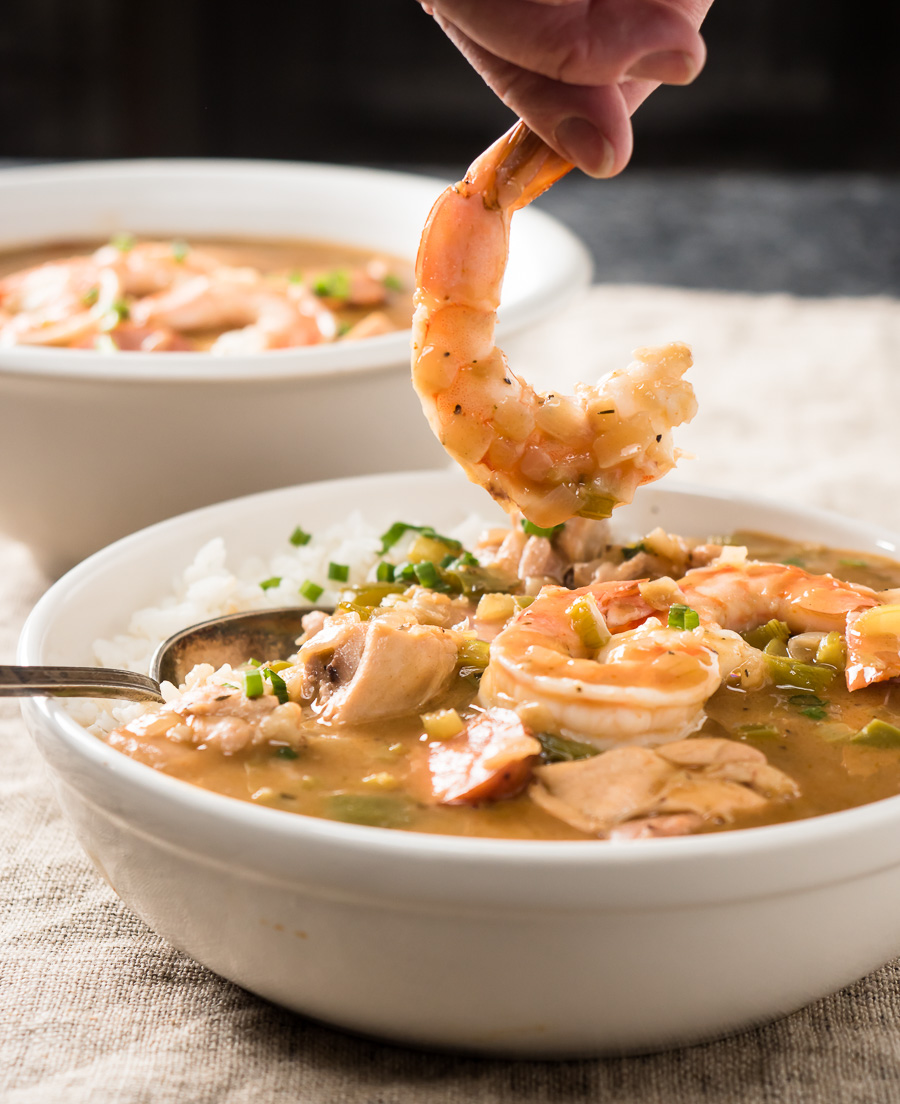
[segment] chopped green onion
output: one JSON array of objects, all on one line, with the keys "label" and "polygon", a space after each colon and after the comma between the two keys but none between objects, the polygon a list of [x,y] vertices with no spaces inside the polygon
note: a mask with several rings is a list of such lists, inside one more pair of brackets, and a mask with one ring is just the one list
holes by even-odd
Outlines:
[{"label": "chopped green onion", "polygon": [[272,686],[273,691],[280,704],[286,704],[289,700],[289,696],[285,682],[271,667],[266,667],[262,669],[262,675],[268,679]]},{"label": "chopped green onion", "polygon": [[184,262],[186,258],[190,248],[188,243],[182,239],[177,239],[172,241],[171,247],[174,260],[180,264]]},{"label": "chopped green onion", "polygon": [[827,708],[829,701],[820,698],[812,693],[791,695],[788,699],[788,704],[798,708],[799,713],[815,721],[821,721],[827,719],[828,715]]},{"label": "chopped green onion", "polygon": [[792,660],[788,657],[765,652],[763,657],[768,675],[776,685],[819,692],[827,688],[836,673],[834,668],[823,665],[819,666]]},{"label": "chopped green onion", "polygon": [[256,669],[243,672],[243,687],[245,695],[249,699],[254,699],[263,696],[264,692],[264,687],[263,680],[259,672]]},{"label": "chopped green onion", "polygon": [[762,650],[773,640],[787,641],[791,635],[789,627],[785,622],[776,619],[772,619],[766,623],[742,634],[745,641],[755,648]]},{"label": "chopped green onion", "polygon": [[638,553],[647,551],[647,550],[642,540],[634,545],[622,547],[621,552],[624,561],[629,561],[635,557]]},{"label": "chopped green onion", "polygon": [[136,237],[132,234],[127,232],[123,232],[114,235],[109,243],[121,252],[128,252],[133,249],[136,243]]},{"label": "chopped green onion", "polygon": [[531,605],[534,601],[536,596],[530,595],[515,595],[513,600],[518,609],[524,609]]},{"label": "chopped green onion", "polygon": [[895,748],[900,747],[900,729],[882,720],[875,718],[854,736],[850,738],[849,743],[877,748]]},{"label": "chopped green onion", "polygon": [[114,339],[107,333],[102,333],[96,337],[94,344],[94,349],[102,353],[111,353],[116,352],[120,349]]},{"label": "chopped green onion", "polygon": [[328,569],[328,579],[343,582],[348,581],[350,569],[348,565],[340,564],[333,562],[329,562]]},{"label": "chopped green onion", "polygon": [[324,588],[310,580],[305,580],[299,589],[299,593],[310,602],[316,602],[323,592]]},{"label": "chopped green onion", "polygon": [[461,542],[438,534],[431,526],[420,526],[398,521],[392,524],[381,536],[382,546],[380,550],[382,554],[386,552],[391,548],[408,532],[416,532],[446,545],[453,550],[462,550]]},{"label": "chopped green onion", "polygon": [[541,758],[547,763],[566,762],[589,758],[600,754],[599,749],[590,744],[568,739],[558,735],[547,733],[535,733],[536,737],[542,748]]},{"label": "chopped green onion", "polygon": [[841,566],[865,569],[869,566],[866,560],[850,558],[843,558],[838,561]]},{"label": "chopped green onion", "polygon": [[843,671],[846,665],[846,651],[844,639],[838,631],[830,631],[821,641],[816,652],[815,661],[817,663],[830,665],[838,670]]},{"label": "chopped green onion", "polygon": [[784,557],[781,561],[782,564],[801,567],[806,567],[805,561],[801,557],[795,556]]},{"label": "chopped green onion", "polygon": [[549,527],[541,527],[525,518],[521,519],[521,526],[526,535],[547,538],[551,538],[563,528],[563,523]]},{"label": "chopped green onion", "polygon": [[296,547],[305,546],[311,539],[312,535],[306,532],[299,526],[297,526],[289,538],[289,542]]},{"label": "chopped green onion", "polygon": [[304,276],[302,272],[303,271],[295,270],[290,273],[287,281],[291,284],[302,284],[304,281]]},{"label": "chopped green onion", "polygon": [[830,704],[828,700],[822,699],[811,693],[791,695],[788,699],[788,703],[793,706],[802,707],[814,706],[819,707],[823,707]]},{"label": "chopped green onion", "polygon": [[130,309],[128,303],[123,299],[119,299],[114,301],[109,310],[103,317],[99,324],[98,328],[102,331],[108,331],[114,329],[122,322],[127,320],[130,316]]},{"label": "chopped green onion", "polygon": [[99,286],[93,285],[82,295],[81,300],[82,304],[86,307],[90,307],[96,304],[99,297]]},{"label": "chopped green onion", "polygon": [[483,669],[487,667],[490,659],[490,646],[487,642],[477,639],[469,639],[460,644],[458,651],[457,662],[462,666],[473,666]]},{"label": "chopped green onion", "polygon": [[434,564],[430,561],[426,561],[412,565],[416,580],[420,585],[434,589],[440,582],[440,578],[437,570]]},{"label": "chopped green onion", "polygon": [[376,572],[376,580],[379,582],[392,582],[394,578],[394,565],[386,561],[382,561],[377,565]]},{"label": "chopped green onion", "polygon": [[337,324],[336,331],[336,337],[344,337],[351,331],[352,327],[349,322],[342,321]]},{"label": "chopped green onion", "polygon": [[257,668],[261,667],[261,662],[252,657],[247,660],[247,665]]},{"label": "chopped green onion", "polygon": [[403,283],[397,275],[389,272],[383,278],[382,283],[388,290],[397,291],[402,291],[404,287]]},{"label": "chopped green onion", "polygon": [[668,615],[668,627],[676,629],[689,631],[698,628],[700,624],[700,619],[698,613],[688,606],[676,603],[669,608]]},{"label": "chopped green onion", "polygon": [[465,726],[456,709],[448,708],[420,715],[426,736],[434,740],[443,740],[450,739],[462,732]]},{"label": "chopped green onion", "polygon": [[282,577],[278,576],[272,576],[260,582],[259,586],[264,591],[278,587],[282,581]]},{"label": "chopped green onion", "polygon": [[286,661],[275,661],[266,664],[266,667],[277,673],[292,666],[291,662],[284,660]]},{"label": "chopped green onion", "polygon": [[289,760],[295,760],[299,757],[297,752],[291,746],[282,746],[277,749],[275,753],[276,756],[282,759]]},{"label": "chopped green onion", "polygon": [[319,277],[314,281],[312,290],[316,296],[344,300],[348,299],[350,294],[350,276],[348,270],[338,269]]}]

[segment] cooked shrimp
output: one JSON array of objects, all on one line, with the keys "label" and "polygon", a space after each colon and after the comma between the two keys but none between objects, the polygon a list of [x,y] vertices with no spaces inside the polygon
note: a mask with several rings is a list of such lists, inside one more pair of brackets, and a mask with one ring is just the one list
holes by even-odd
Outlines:
[{"label": "cooked shrimp", "polygon": [[192,331],[217,329],[223,326],[239,327],[221,334],[210,348],[213,353],[250,353],[267,349],[317,344],[334,330],[333,317],[321,308],[312,296],[291,296],[267,283],[254,269],[220,267],[209,274],[194,276],[158,294],[148,296],[133,305],[132,316],[139,325],[163,324],[178,330]]},{"label": "cooked shrimp", "polygon": [[784,621],[793,632],[824,631],[845,631],[848,613],[876,605],[878,601],[874,591],[867,587],[841,581],[830,575],[814,575],[795,565],[758,562],[729,563],[719,560],[705,567],[689,571],[678,583],[685,602],[700,615],[701,619],[738,632],[743,632],[774,618]]},{"label": "cooked shrimp", "polygon": [[432,428],[449,454],[510,513],[517,509],[539,526],[552,526],[576,515],[595,518],[608,516],[615,504],[629,502],[638,486],[658,478],[675,464],[671,427],[691,419],[696,409],[693,391],[681,377],[692,361],[686,345],[637,350],[635,363],[602,379],[596,386],[578,385],[575,395],[541,394],[512,372],[502,351],[494,346],[495,315],[507,259],[510,218],[572,168],[520,123],[473,163],[464,180],[446,190],[431,211],[419,246],[413,329],[412,379]]},{"label": "cooked shrimp", "polygon": [[106,244],[94,252],[92,259],[97,265],[114,270],[119,278],[123,293],[138,297],[163,291],[193,276],[211,272],[222,264],[207,252],[179,243],[149,241],[131,244],[126,249],[116,244]]},{"label": "cooked shrimp", "polygon": [[[515,708],[532,727],[572,735],[605,749],[623,743],[657,744],[680,739],[702,726],[705,702],[737,666],[749,664],[758,653],[734,633],[714,627],[689,632],[662,626],[642,597],[638,582],[594,584],[574,591],[549,586],[491,642],[490,660],[481,683],[480,698],[484,704]],[[586,643],[582,617],[596,618],[597,639]]]},{"label": "cooked shrimp", "polygon": [[99,266],[89,259],[75,257],[68,260],[43,264],[11,275],[0,281],[0,306],[13,315],[0,330],[0,345],[69,345],[96,331],[121,294],[121,282],[113,270]]},{"label": "cooked shrimp", "polygon": [[852,691],[871,684],[900,676],[900,606],[894,599],[900,596],[896,591],[879,594],[878,599],[889,599],[880,604],[850,613],[847,618],[846,637],[847,662],[846,667],[847,687]]}]

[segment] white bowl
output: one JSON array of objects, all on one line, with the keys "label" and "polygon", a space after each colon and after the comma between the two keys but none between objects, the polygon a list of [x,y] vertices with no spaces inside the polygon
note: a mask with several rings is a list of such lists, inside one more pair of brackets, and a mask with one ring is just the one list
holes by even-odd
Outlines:
[{"label": "white bowl", "polygon": [[[102,355],[94,351],[31,347],[0,350],[0,530],[29,544],[46,569],[54,574],[118,537],[169,515],[236,495],[311,479],[440,465],[447,460],[432,436],[409,384],[409,331],[362,341],[225,358],[196,353]],[[0,249],[73,238],[104,238],[125,228],[141,235],[303,237],[356,245],[414,259],[424,219],[445,182],[407,174],[321,165],[231,161],[134,161],[5,170],[0,174]],[[515,217],[499,332],[501,337],[533,324],[563,304],[590,280],[588,252],[573,234],[540,211],[530,209]]]},{"label": "white bowl", "polygon": [[[257,807],[195,788],[121,755],[81,729],[53,699],[32,699],[23,705],[27,722],[48,765],[61,803],[86,851],[123,900],[155,930],[206,966],[274,1002],[348,1029],[413,1044],[534,1057],[634,1052],[705,1040],[780,1016],[853,981],[900,952],[900,797],[797,823],[689,838],[625,842],[539,842],[440,837],[343,824]],[[283,540],[285,518],[319,529],[357,507],[378,527],[402,517],[445,527],[486,506],[483,494],[449,471],[346,480],[261,494],[187,514],[120,541],[74,569],[42,598],[25,627],[18,652],[21,663],[90,663],[92,639],[122,630],[132,609],[159,599],[202,542],[224,534],[236,563]],[[882,530],[815,511],[775,506],[756,499],[675,487],[641,490],[636,504],[617,513],[620,532],[635,536],[657,525],[698,536],[744,526],[866,551],[896,554],[899,539]]]}]

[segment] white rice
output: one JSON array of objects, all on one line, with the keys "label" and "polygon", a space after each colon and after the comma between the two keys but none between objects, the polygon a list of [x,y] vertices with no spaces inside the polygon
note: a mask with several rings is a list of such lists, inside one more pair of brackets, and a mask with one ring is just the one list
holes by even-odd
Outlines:
[{"label": "white rice", "polygon": [[[288,543],[267,558],[263,553],[236,566],[230,565],[225,540],[216,537],[202,546],[184,570],[174,579],[172,592],[160,596],[156,604],[135,611],[122,634],[94,641],[93,650],[98,666],[122,668],[147,675],[153,654],[160,643],[185,627],[225,614],[281,606],[336,605],[344,587],[375,579],[375,565],[383,559],[400,562],[417,534],[411,532],[382,556],[380,534],[356,511],[340,523],[313,535],[306,545],[294,546]],[[102,699],[66,699],[66,707],[76,720],[99,736],[155,707],[139,703],[116,703]],[[445,534],[471,548],[485,529],[497,526],[475,515]],[[307,579],[325,588],[315,602],[306,601],[298,591]],[[329,562],[349,566],[347,583],[327,580]],[[281,583],[263,591],[259,583],[280,576]],[[163,693],[175,694],[175,690],[164,683]]]}]

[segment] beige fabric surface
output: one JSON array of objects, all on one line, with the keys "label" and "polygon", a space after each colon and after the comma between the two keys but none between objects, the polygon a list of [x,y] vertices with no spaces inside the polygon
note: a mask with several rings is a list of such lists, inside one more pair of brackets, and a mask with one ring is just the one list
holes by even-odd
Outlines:
[{"label": "beige fabric surface", "polygon": [[[900,970],[895,962],[844,991],[776,1024],[718,1043],[647,1057],[556,1063],[519,1063],[422,1054],[343,1035],[273,1007],[202,969],[157,937],[123,907],[90,866],[66,828],[14,704],[0,704],[0,1101],[4,1104],[163,1104],[273,1102],[376,1104],[609,1101],[624,1104],[900,1102]],[[599,288],[524,343],[514,341],[515,365],[551,387],[622,365],[633,346],[674,338],[692,341],[698,366],[692,374],[702,407],[679,441],[699,457],[681,466],[681,477],[826,506],[900,528],[900,502],[896,493],[900,304],[886,300],[801,301],[642,288]],[[22,547],[0,539],[0,662],[9,662],[24,616],[45,585]]]}]

